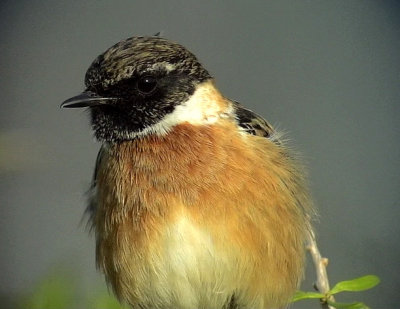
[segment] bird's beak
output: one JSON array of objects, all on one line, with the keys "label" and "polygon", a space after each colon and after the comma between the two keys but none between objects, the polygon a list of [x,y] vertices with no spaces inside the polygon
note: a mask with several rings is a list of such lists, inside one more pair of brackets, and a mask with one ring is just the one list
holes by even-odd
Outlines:
[{"label": "bird's beak", "polygon": [[106,105],[111,103],[112,102],[117,100],[117,98],[109,97],[103,97],[93,92],[89,91],[85,91],[78,95],[68,99],[62,103],[60,107],[63,108],[76,108],[89,107],[101,105]]}]

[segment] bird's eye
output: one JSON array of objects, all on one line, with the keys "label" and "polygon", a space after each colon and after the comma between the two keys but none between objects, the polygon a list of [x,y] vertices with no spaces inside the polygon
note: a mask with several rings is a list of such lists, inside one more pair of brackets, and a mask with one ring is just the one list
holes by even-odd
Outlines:
[{"label": "bird's eye", "polygon": [[138,81],[137,82],[137,89],[143,94],[147,95],[151,93],[156,89],[157,85],[157,79],[154,77],[149,75],[145,75],[147,76],[140,77]]}]

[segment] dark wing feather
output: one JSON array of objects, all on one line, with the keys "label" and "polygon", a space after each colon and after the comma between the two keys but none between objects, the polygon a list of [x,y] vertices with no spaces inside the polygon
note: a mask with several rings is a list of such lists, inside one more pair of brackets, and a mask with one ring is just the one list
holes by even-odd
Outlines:
[{"label": "dark wing feather", "polygon": [[241,104],[237,102],[232,102],[235,110],[236,118],[238,124],[246,133],[257,136],[264,137],[270,139],[275,143],[280,145],[280,143],[276,137],[276,133],[272,126],[264,119],[260,116],[250,110],[244,108]]},{"label": "dark wing feather", "polygon": [[100,165],[105,153],[105,147],[106,146],[102,145],[98,153],[96,160],[95,168],[90,188],[88,191],[88,205],[85,211],[85,215],[88,215],[88,225],[91,229],[93,228],[95,216],[97,208],[97,187],[96,189],[97,182],[97,178],[98,172]]}]

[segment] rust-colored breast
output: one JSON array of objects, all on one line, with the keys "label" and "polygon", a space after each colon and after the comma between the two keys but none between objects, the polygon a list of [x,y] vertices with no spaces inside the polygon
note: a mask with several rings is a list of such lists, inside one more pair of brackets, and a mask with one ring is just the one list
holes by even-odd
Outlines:
[{"label": "rust-colored breast", "polygon": [[168,134],[162,137],[153,136],[113,145],[109,149],[99,169],[97,181],[98,188],[97,195],[98,208],[95,219],[97,246],[97,261],[118,296],[133,305],[139,305],[145,308],[162,308],[159,304],[171,307],[190,308],[221,308],[234,295],[238,304],[255,308],[268,308],[284,304],[296,288],[302,275],[304,239],[308,223],[306,213],[310,204],[301,174],[284,149],[265,138],[239,133],[235,124],[226,119],[209,126],[178,125]]}]

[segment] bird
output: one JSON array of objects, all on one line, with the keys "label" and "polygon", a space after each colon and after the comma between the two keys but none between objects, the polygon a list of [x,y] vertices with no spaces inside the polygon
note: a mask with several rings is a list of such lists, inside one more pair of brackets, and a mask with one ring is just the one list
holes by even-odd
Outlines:
[{"label": "bird", "polygon": [[225,309],[248,308],[254,309],[277,308],[288,304],[303,278],[305,258],[305,242],[311,227],[313,208],[308,187],[305,168],[279,133],[263,118],[239,103],[224,96],[217,87],[215,80],[193,53],[178,43],[158,36],[136,36],[118,42],[100,55],[93,61],[85,75],[85,91],[63,102],[62,108],[87,108],[95,138],[101,143],[90,191],[88,205],[89,221],[96,237],[96,264],[119,301],[135,308]]}]

